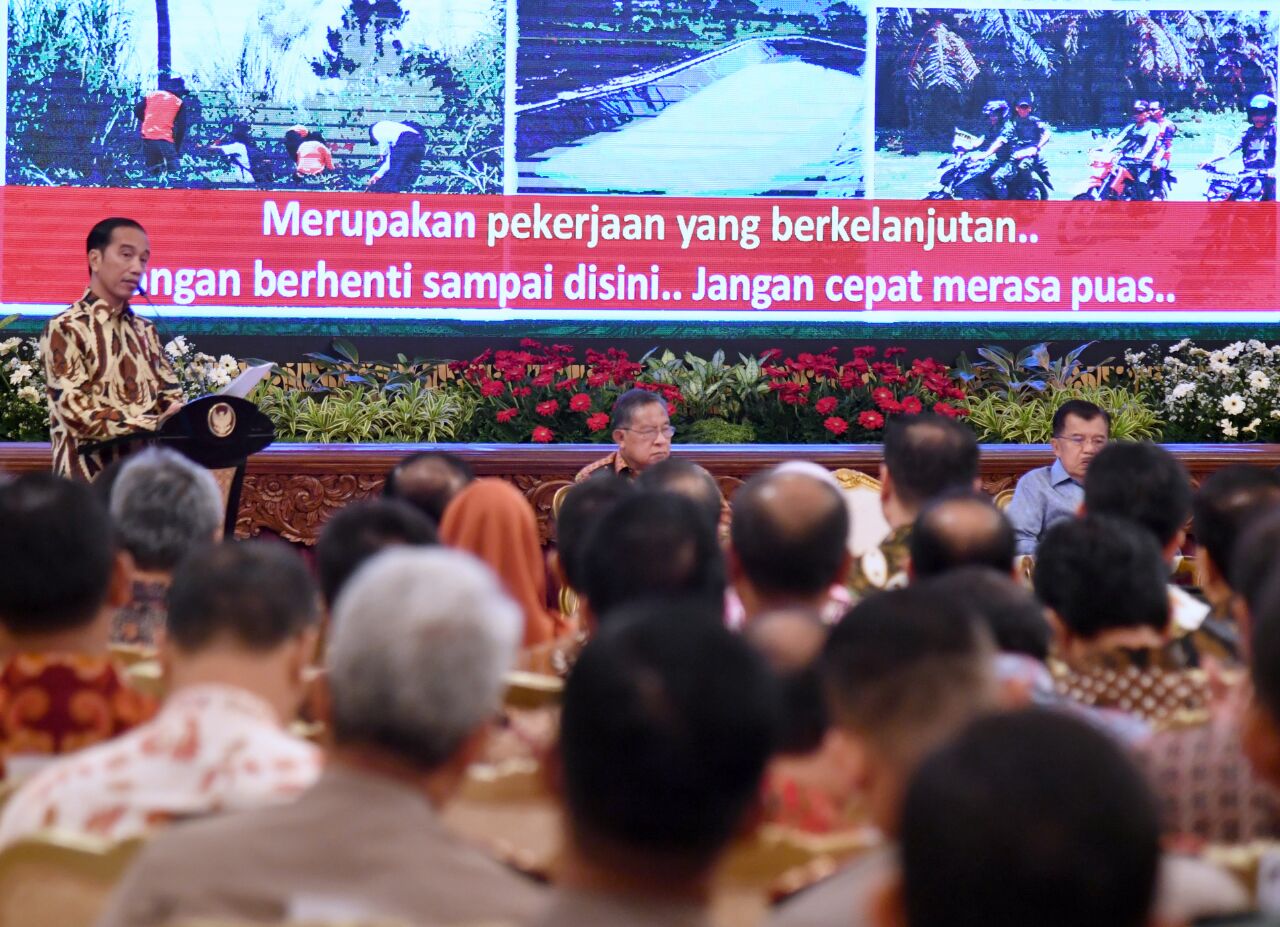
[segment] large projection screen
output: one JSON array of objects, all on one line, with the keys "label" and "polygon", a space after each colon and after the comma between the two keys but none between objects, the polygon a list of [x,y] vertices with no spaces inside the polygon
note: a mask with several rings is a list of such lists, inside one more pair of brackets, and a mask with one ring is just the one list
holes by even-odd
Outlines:
[{"label": "large projection screen", "polygon": [[84,285],[83,235],[102,216],[130,215],[148,227],[153,253],[140,310],[176,317],[254,321],[259,330],[324,319],[628,323],[1063,323],[1276,324],[1278,313],[1275,102],[1279,13],[1273,3],[1162,6],[1113,2],[922,6],[837,0],[8,0],[1,314],[52,315],[78,296]]}]

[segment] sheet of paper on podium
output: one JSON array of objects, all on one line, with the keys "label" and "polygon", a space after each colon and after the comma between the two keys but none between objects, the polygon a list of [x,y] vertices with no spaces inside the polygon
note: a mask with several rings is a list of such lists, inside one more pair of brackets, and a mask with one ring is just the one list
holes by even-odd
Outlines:
[{"label": "sheet of paper on podium", "polygon": [[243,371],[223,389],[218,394],[240,398],[247,398],[248,394],[270,373],[273,364],[261,364],[248,367]]}]

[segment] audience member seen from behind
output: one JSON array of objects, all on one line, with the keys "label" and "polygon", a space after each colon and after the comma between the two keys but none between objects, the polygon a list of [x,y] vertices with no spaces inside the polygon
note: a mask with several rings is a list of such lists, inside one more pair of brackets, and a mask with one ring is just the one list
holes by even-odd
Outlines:
[{"label": "audience member seen from behind", "polygon": [[1171,635],[1165,566],[1152,533],[1127,520],[1091,514],[1075,521],[1062,521],[1049,530],[1040,546],[1034,579],[1036,594],[1052,613],[1058,638],[1057,652],[1067,666],[1059,681],[1059,689],[1084,704],[1126,711],[1158,725],[1207,710],[1208,690],[1202,679],[1185,671],[1192,662],[1185,647]]},{"label": "audience member seen from behind", "polygon": [[383,550],[397,545],[426,546],[437,544],[436,528],[426,515],[405,502],[392,499],[358,501],[345,506],[326,523],[317,544],[317,568],[326,609],[331,610],[345,584],[367,560]]},{"label": "audience member seen from behind", "polygon": [[476,477],[466,460],[448,452],[426,451],[410,455],[399,462],[388,472],[383,491],[384,497],[402,500],[414,506],[438,525],[449,502]]},{"label": "audience member seen from behind", "polygon": [[850,589],[857,596],[876,590],[906,585],[911,531],[917,515],[928,501],[949,491],[979,489],[979,449],[972,431],[965,425],[940,415],[927,413],[893,420],[886,429],[884,440],[884,461],[880,469],[882,510],[891,532],[877,547],[864,554],[851,572]]},{"label": "audience member seen from behind", "polygon": [[[1185,467],[1165,449],[1151,443],[1117,442],[1104,449],[1091,466],[1086,480],[1084,507],[1088,513],[1125,519],[1143,526],[1155,537],[1162,550],[1167,575],[1172,573],[1186,536],[1186,527],[1192,511],[1192,486]],[[1225,651],[1225,644],[1208,632],[1198,633],[1210,610],[1208,605],[1172,584],[1168,587],[1175,633],[1189,636],[1188,647],[1216,656],[1234,656]]]},{"label": "audience member seen from behind", "polygon": [[547,607],[547,571],[533,510],[523,494],[511,484],[499,479],[483,478],[472,482],[450,502],[440,526],[440,537],[445,544],[473,554],[489,565],[499,576],[507,592],[522,608],[525,618],[523,639],[525,648],[542,644],[563,633],[563,620],[559,613]]},{"label": "audience member seen from behind", "polygon": [[696,505],[714,532],[719,534],[721,526],[725,521],[726,502],[715,479],[709,471],[690,460],[669,457],[646,468],[635,481],[638,490],[671,492],[686,497]]},{"label": "audience member seen from behind", "polygon": [[982,719],[925,761],[912,778],[903,803],[900,833],[901,879],[883,893],[875,921],[877,927],[990,927],[994,925],[1052,927],[1146,927],[1155,920],[1154,904],[1160,861],[1158,824],[1153,802],[1137,770],[1112,739],[1061,713],[1035,709]]},{"label": "audience member seen from behind", "polygon": [[[1206,724],[1161,731],[1144,743],[1139,755],[1157,792],[1165,831],[1216,844],[1245,844],[1280,838],[1280,793],[1253,770],[1246,759],[1238,708],[1248,687],[1229,689]],[[1239,466],[1218,470],[1204,481],[1196,495],[1194,530],[1197,539],[1202,587],[1215,607],[1204,628],[1214,627],[1221,639],[1230,641],[1232,652],[1247,653],[1251,601],[1257,603],[1262,588],[1277,570],[1276,552],[1280,547],[1280,485],[1272,472],[1258,468]],[[1222,673],[1222,681],[1230,682],[1234,674]]]},{"label": "audience member seen from behind", "polygon": [[929,503],[918,516],[910,540],[910,573],[913,580],[939,575],[965,566],[983,566],[1009,576],[1014,566],[1015,544],[1014,532],[1008,520],[985,494],[967,491],[942,496]]},{"label": "audience member seen from behind", "polygon": [[609,509],[597,523],[584,542],[583,616],[590,631],[616,609],[649,598],[694,598],[712,605],[722,613],[725,585],[724,558],[709,525],[692,502],[676,494],[636,491]]},{"label": "audience member seen from behind", "polygon": [[1235,591],[1229,573],[1240,540],[1252,525],[1270,513],[1280,511],[1280,476],[1264,468],[1240,465],[1223,468],[1208,476],[1198,488],[1193,503],[1193,532],[1197,545],[1200,586],[1213,609],[1202,627],[1224,641],[1233,654],[1242,653],[1240,642],[1244,638],[1233,617],[1232,601]]},{"label": "audience member seen from behind", "polygon": [[[831,719],[832,760],[845,784],[845,797],[860,800],[870,822],[890,841],[896,839],[899,810],[906,781],[923,758],[966,726],[973,718],[995,707],[997,694],[992,662],[994,651],[990,637],[973,614],[932,580],[871,596],[859,603],[831,630],[819,662]],[[819,927],[839,923],[866,923],[873,889],[893,867],[893,851],[888,847],[868,854],[782,906],[771,922],[775,927]]]},{"label": "audience member seen from behind", "polygon": [[195,823],[162,833],[144,848],[100,923],[104,927],[159,924],[203,918],[279,921],[340,913],[344,919],[398,919],[413,923],[528,922],[542,906],[544,892],[444,831],[439,811],[456,791],[470,762],[480,753],[521,638],[523,621],[519,607],[500,592],[498,577],[471,556],[452,550],[398,548],[378,554],[353,577],[337,602],[327,664],[334,746],[320,781],[291,804]]},{"label": "audience member seen from behind", "polygon": [[762,613],[743,629],[743,637],[760,653],[778,678],[782,695],[782,723],[777,752],[769,764],[764,787],[764,821],[811,833],[827,833],[853,826],[847,812],[847,791],[841,780],[839,759],[830,755],[829,719],[818,661],[827,636],[827,628],[816,613],[806,608],[790,608]]},{"label": "audience member seen from behind", "polygon": [[1075,518],[1083,501],[1085,476],[1093,460],[1109,442],[1110,416],[1103,408],[1083,400],[1070,400],[1057,407],[1051,422],[1051,446],[1056,459],[1052,465],[1031,470],[1019,479],[1006,513],[1016,533],[1016,555],[1033,555],[1040,540],[1048,529],[1061,520]]},{"label": "audience member seen from behind", "polygon": [[120,608],[113,617],[112,642],[150,646],[157,644],[165,626],[165,600],[174,568],[193,551],[215,542],[222,535],[226,507],[216,480],[209,471],[177,453],[161,448],[148,448],[122,462],[111,489],[110,510],[121,545],[131,555],[135,569],[129,602]]},{"label": "audience member seen from behind", "polygon": [[625,608],[585,648],[566,681],[559,746],[550,760],[552,780],[558,784],[567,814],[567,843],[550,909],[534,923],[548,927],[596,927],[603,924],[658,925],[703,923],[708,916],[713,871],[729,845],[753,823],[762,775],[775,743],[778,707],[777,689],[767,667],[748,645],[722,627],[715,609],[654,601]]},{"label": "audience member seen from behind", "polygon": [[727,570],[741,604],[746,623],[763,613],[782,608],[805,608],[825,617],[831,614],[832,587],[843,582],[851,563],[846,544],[849,527],[849,513],[840,491],[827,483],[808,474],[767,472],[753,477],[734,494]]},{"label": "audience member seen from behind", "polygon": [[37,770],[50,756],[77,750],[121,734],[152,716],[155,703],[129,686],[108,655],[112,612],[128,600],[131,581],[129,555],[118,548],[106,509],[89,485],[44,474],[27,474],[0,485],[0,621],[6,657],[0,671],[0,754],[7,776],[21,778]]},{"label": "audience member seen from behind", "polygon": [[668,407],[664,399],[655,393],[637,387],[624,392],[614,403],[611,419],[612,436],[617,446],[616,450],[603,458],[587,465],[575,475],[575,482],[579,482],[602,470],[630,479],[634,478],[648,467],[670,457],[674,429],[670,424]]},{"label": "audience member seen from behind", "polygon": [[0,845],[46,828],[115,840],[141,835],[166,824],[211,814],[260,808],[292,800],[315,781],[320,769],[319,749],[285,732],[301,703],[306,683],[304,674],[314,650],[320,596],[302,560],[283,545],[263,541],[223,545],[189,556],[175,573],[169,593],[170,619],[164,646],[165,677],[169,693],[157,717],[115,739],[64,758],[38,774],[5,804],[0,823]]}]

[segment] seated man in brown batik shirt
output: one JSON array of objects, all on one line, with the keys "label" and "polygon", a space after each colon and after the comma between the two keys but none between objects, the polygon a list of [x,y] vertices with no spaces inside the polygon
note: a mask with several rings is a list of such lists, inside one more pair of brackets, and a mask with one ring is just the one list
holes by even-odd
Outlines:
[{"label": "seated man in brown batik shirt", "polygon": [[575,477],[575,482],[579,482],[602,470],[609,471],[629,479],[633,478],[649,466],[669,457],[674,430],[671,426],[667,404],[660,395],[640,388],[634,388],[622,394],[614,404],[612,415],[612,435],[618,449],[581,469]]}]

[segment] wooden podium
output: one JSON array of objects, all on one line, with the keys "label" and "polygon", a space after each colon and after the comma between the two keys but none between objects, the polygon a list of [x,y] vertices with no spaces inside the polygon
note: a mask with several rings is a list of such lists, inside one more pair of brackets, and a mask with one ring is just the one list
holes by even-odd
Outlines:
[{"label": "wooden podium", "polygon": [[140,432],[85,447],[84,451],[99,450],[111,446],[143,444],[164,446],[213,471],[233,471],[229,484],[220,479],[219,484],[226,486],[225,497],[226,503],[225,536],[233,538],[246,465],[248,457],[271,444],[275,436],[274,423],[253,403],[240,397],[218,394],[206,396],[190,401],[155,432]]}]

